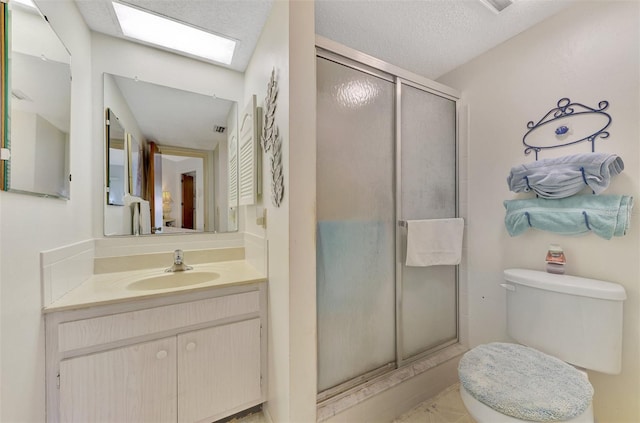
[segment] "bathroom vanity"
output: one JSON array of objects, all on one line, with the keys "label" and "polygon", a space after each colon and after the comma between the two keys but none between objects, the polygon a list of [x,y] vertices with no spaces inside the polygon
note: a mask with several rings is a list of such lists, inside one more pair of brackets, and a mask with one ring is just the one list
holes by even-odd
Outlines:
[{"label": "bathroom vanity", "polygon": [[[181,422],[214,421],[264,402],[266,381],[266,280],[242,260],[194,267],[196,272],[209,272],[219,275],[210,282],[158,290],[135,289],[136,284],[158,270],[97,275],[45,309],[46,336],[47,422]],[[189,272],[179,272],[188,277]]]}]

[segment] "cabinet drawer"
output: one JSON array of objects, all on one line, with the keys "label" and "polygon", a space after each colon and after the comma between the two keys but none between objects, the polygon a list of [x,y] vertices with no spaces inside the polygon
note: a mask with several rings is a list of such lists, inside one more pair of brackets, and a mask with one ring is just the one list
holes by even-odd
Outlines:
[{"label": "cabinet drawer", "polygon": [[258,290],[249,292],[207,299],[186,303],[164,306],[135,311],[62,323],[58,325],[59,351],[64,352],[151,334],[164,331],[181,329],[188,326],[251,313],[258,313],[260,309],[260,300]]}]

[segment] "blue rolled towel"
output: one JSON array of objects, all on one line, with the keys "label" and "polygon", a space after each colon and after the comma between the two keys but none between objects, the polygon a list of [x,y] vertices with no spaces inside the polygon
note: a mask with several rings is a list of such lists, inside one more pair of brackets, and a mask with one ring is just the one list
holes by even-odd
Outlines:
[{"label": "blue rolled towel", "polygon": [[608,187],[612,177],[622,172],[624,164],[621,158],[614,154],[604,153],[585,153],[541,160],[513,167],[507,179],[510,190],[514,192],[534,192],[541,198],[565,198],[578,193],[588,185],[596,195],[602,192]]},{"label": "blue rolled towel", "polygon": [[505,223],[508,233],[512,236],[519,235],[528,229],[533,228],[565,235],[577,235],[592,232],[605,239],[610,239],[614,236],[622,236],[626,234],[629,228],[633,201],[633,197],[620,195],[582,195],[556,200],[539,198],[503,201],[506,209]]}]

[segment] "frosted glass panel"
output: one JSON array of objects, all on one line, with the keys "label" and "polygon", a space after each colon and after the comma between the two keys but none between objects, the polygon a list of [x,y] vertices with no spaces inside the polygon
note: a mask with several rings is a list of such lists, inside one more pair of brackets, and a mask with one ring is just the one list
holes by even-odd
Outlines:
[{"label": "frosted glass panel", "polygon": [[384,80],[318,57],[317,63],[317,214],[318,390],[322,391],[395,361],[395,299],[394,154],[394,84]]},{"label": "frosted glass panel", "polygon": [[[403,84],[401,94],[401,182],[402,220],[456,217],[456,204],[455,177],[456,173],[455,128],[455,102]],[[402,294],[401,325],[403,360],[445,342],[456,338],[456,279],[454,266],[408,267],[402,266]],[[406,229],[400,231],[400,246],[406,250]],[[406,257],[406,251],[401,251],[401,257]]]}]

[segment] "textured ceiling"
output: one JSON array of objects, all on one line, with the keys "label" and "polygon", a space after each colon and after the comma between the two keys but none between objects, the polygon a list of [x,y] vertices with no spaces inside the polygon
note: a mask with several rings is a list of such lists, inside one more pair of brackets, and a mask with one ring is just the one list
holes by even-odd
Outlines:
[{"label": "textured ceiling", "polygon": [[476,57],[537,23],[570,6],[575,0],[518,0],[499,14],[495,14],[478,0],[315,0],[315,11],[316,33],[320,35],[420,75],[435,79]]},{"label": "textured ceiling", "polygon": [[[315,33],[421,75],[435,79],[567,7],[577,0],[518,0],[499,14],[494,13],[478,0],[315,0]],[[232,38],[239,42],[232,64],[224,66],[244,73],[274,0],[127,0],[122,2],[152,11],[212,32]],[[89,27],[95,31],[123,38],[110,0],[76,0],[78,7]]]},{"label": "textured ceiling", "polygon": [[[170,17],[175,20],[236,40],[237,44],[232,63],[228,65],[218,65],[238,71],[244,72],[252,55],[271,7],[273,0],[128,0],[121,2],[152,11],[159,15]],[[125,38],[122,33],[113,9],[111,0],[76,0],[79,9],[87,25],[94,31],[121,38]]]},{"label": "textured ceiling", "polygon": [[215,125],[226,127],[227,117],[234,102],[230,101],[144,82],[113,75],[115,81],[120,90],[146,139],[154,141],[161,145],[166,145],[203,150],[213,150],[219,141],[226,139],[226,134],[217,133],[212,130]]},{"label": "textured ceiling", "polygon": [[[499,14],[493,13],[478,0],[315,0],[315,33],[420,75],[435,79],[463,64],[541,21],[565,9],[577,0],[518,0]],[[127,0],[126,3],[238,40],[238,46],[232,64],[227,67],[241,72],[245,71],[272,5],[273,0]],[[150,136],[159,140],[168,136],[183,138],[186,132],[182,128],[196,128],[189,113],[179,113],[192,108],[166,107],[177,104],[178,99],[166,99],[136,106],[134,97],[149,97],[150,93],[134,95],[130,100],[131,110],[149,123],[140,122]],[[76,0],[80,11],[91,30],[123,38],[110,0]],[[170,109],[174,110],[172,117],[179,117],[180,126],[177,130],[162,126],[165,112]],[[192,138],[204,139],[210,137],[213,121],[210,117],[202,120],[202,137],[193,134]],[[152,112],[148,104],[165,105]],[[122,85],[124,95],[128,88]]]}]

